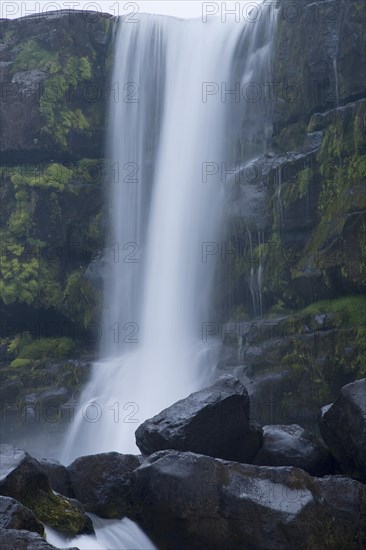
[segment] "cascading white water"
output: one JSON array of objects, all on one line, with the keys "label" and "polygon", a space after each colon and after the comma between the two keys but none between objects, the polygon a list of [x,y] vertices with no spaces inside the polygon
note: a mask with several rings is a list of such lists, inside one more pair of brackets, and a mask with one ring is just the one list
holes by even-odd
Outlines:
[{"label": "cascading white water", "polygon": [[[111,209],[110,270],[105,282],[105,302],[101,354],[104,359],[95,365],[92,379],[80,399],[82,404],[68,433],[63,460],[67,462],[81,455],[105,451],[136,452],[134,433],[138,424],[201,386],[208,367],[212,367],[214,351],[202,341],[202,326],[210,321],[209,304],[214,270],[205,243],[216,243],[220,234],[224,180],[221,166],[228,170],[237,159],[238,142],[249,151],[241,156],[245,161],[264,151],[268,132],[269,118],[263,91],[269,81],[270,51],[274,25],[270,5],[263,5],[261,18],[255,23],[237,23],[213,18],[206,23],[199,20],[182,20],[161,16],[143,15],[137,24],[126,24],[122,18],[118,27],[109,120],[109,156],[114,167],[114,177],[111,182]],[[258,101],[227,93],[241,69],[241,85],[256,82],[262,92]],[[239,55],[240,61],[233,69],[233,55]]]},{"label": "cascading white water", "polygon": [[80,535],[70,540],[64,539],[66,538],[47,526],[45,530],[47,541],[52,544],[57,548],[76,547],[80,550],[155,550],[155,546],[135,523],[126,518],[120,521],[102,519],[90,513],[95,531],[95,535]]},{"label": "cascading white water", "polygon": [[64,460],[69,461],[80,455],[106,451],[137,452],[133,437],[137,424],[198,388],[203,381],[211,349],[202,343],[202,324],[210,321],[209,302],[214,270],[211,262],[205,260],[206,243],[216,243],[220,233],[223,190],[220,176],[206,177],[206,166],[229,164],[228,142],[225,138],[230,111],[237,104],[212,91],[223,86],[230,88],[233,56],[244,26],[234,22],[222,23],[219,18],[207,22],[143,15],[138,24],[119,23],[112,88],[120,91],[119,101],[110,101],[110,156],[119,173],[118,181],[112,183],[111,212],[112,227],[110,277],[106,282],[102,353],[107,359],[95,365],[92,379],[81,398],[82,403],[94,403],[79,410],[66,441]]},{"label": "cascading white water", "polygon": [[[113,166],[111,181],[109,270],[105,277],[105,295],[101,360],[94,367],[92,378],[80,399],[81,404],[65,440],[63,462],[67,463],[81,455],[112,451],[136,453],[134,433],[139,423],[202,386],[215,363],[216,345],[209,346],[202,337],[202,325],[211,321],[210,300],[213,283],[214,265],[209,256],[221,235],[226,169],[231,175],[238,161],[246,163],[265,151],[270,121],[266,102],[262,98],[256,102],[248,101],[239,89],[239,96],[225,93],[232,90],[239,78],[239,87],[249,82],[256,83],[263,89],[270,81],[270,58],[274,29],[273,4],[264,2],[260,19],[256,23],[212,18],[206,24],[199,20],[180,20],[164,16],[139,15],[139,23],[129,25],[121,18],[118,23],[109,118],[108,156]],[[91,536],[73,542],[81,547],[109,548],[117,543],[118,548],[127,548],[134,538],[134,548],[149,547],[137,526],[124,520],[112,525],[94,518],[98,541]],[[66,543],[49,531],[50,538],[61,546]]]}]

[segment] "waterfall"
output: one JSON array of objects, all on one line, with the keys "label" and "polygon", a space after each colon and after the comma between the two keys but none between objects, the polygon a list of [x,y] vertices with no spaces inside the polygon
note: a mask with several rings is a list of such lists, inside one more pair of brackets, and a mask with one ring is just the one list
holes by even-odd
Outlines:
[{"label": "waterfall", "polygon": [[[137,453],[134,434],[139,423],[206,384],[218,356],[219,340],[210,343],[203,336],[203,326],[214,319],[211,305],[215,268],[220,260],[219,244],[224,228],[223,219],[227,174],[233,174],[238,164],[242,165],[266,151],[270,126],[270,110],[263,96],[257,101],[249,100],[241,91],[249,81],[262,87],[270,82],[270,61],[274,32],[273,3],[264,2],[260,19],[255,24],[212,18],[207,22],[141,14],[138,23],[132,24],[121,18],[116,22],[114,67],[111,84],[112,95],[109,110],[107,156],[113,169],[108,183],[110,228],[107,248],[103,260],[108,266],[104,279],[104,301],[100,360],[94,365],[91,379],[82,393],[79,404],[65,439],[62,461],[68,463],[82,455],[112,451]],[[55,545],[75,544],[81,548],[154,548],[137,525],[126,519],[112,523],[93,517],[96,537],[84,536],[68,541],[48,529],[47,536]],[[262,264],[252,274],[251,293],[261,312]],[[258,232],[258,243],[263,241],[263,234]]]},{"label": "waterfall", "polygon": [[[67,435],[62,460],[66,463],[81,455],[112,451],[137,453],[134,434],[139,423],[204,385],[215,363],[217,343],[207,343],[202,336],[202,327],[211,320],[211,299],[217,246],[222,230],[225,180],[222,173],[223,165],[229,173],[243,144],[249,143],[246,159],[265,149],[269,120],[263,108],[263,100],[249,103],[233,81],[240,70],[241,85],[247,82],[268,83],[273,29],[273,4],[263,3],[261,19],[256,24],[212,18],[206,22],[143,14],[139,16],[139,23],[129,24],[122,18],[117,22],[114,67],[111,86],[113,92],[109,110],[108,158],[114,168],[109,187],[110,223],[109,246],[105,259],[108,263],[105,285],[101,359],[94,366],[91,380],[81,395],[79,407]],[[261,272],[256,285],[261,286]],[[226,92],[234,87],[235,94]]]}]

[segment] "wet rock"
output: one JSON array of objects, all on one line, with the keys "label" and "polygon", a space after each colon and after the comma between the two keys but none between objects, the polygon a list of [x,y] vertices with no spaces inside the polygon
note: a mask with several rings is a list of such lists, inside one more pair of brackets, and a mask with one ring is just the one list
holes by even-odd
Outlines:
[{"label": "wet rock", "polygon": [[366,378],[348,384],[341,389],[339,397],[332,405],[328,405],[322,409],[320,416],[319,423],[320,431],[326,444],[344,472],[345,473],[366,482]]},{"label": "wet rock", "polygon": [[[3,160],[11,162],[38,162],[50,158],[82,158],[83,156],[98,155],[102,147],[104,132],[104,116],[107,93],[106,89],[108,66],[105,62],[108,52],[110,40],[108,25],[109,14],[92,13],[90,18],[85,16],[85,12],[76,10],[39,14],[35,17],[1,20],[1,31],[3,46],[0,79],[3,95],[1,106],[1,114],[2,126],[1,131]],[[68,107],[72,109],[79,107],[87,119],[90,115],[91,107],[96,118],[92,133],[79,131],[76,136],[71,130],[67,137],[67,147],[63,146],[56,139],[43,131],[46,120],[43,112],[41,100],[51,96],[50,90],[60,73],[60,66],[55,72],[55,64],[61,61],[61,68],[64,69],[63,58],[68,59],[73,57],[78,58],[84,57],[90,60],[93,82],[100,92],[100,97],[95,100],[91,106],[83,87],[83,83],[78,83],[73,91],[77,100],[70,93]],[[52,108],[56,110],[63,100],[61,93],[52,101]],[[30,53],[24,62],[23,58],[25,49]]]},{"label": "wet rock", "polygon": [[69,399],[71,395],[71,392],[62,386],[61,388],[54,388],[47,390],[43,392],[38,396],[37,401],[40,403],[42,407],[55,407],[57,408],[61,405],[65,404]]},{"label": "wet rock", "polygon": [[296,424],[290,425],[269,425],[263,427],[264,438],[263,445],[253,460],[253,464],[265,466],[292,466],[303,469],[312,475],[319,476],[333,473],[333,463],[332,456],[323,444],[309,431]]},{"label": "wet rock", "polygon": [[29,509],[25,507],[14,499],[9,497],[0,496],[0,529],[21,529],[38,533],[43,536],[44,529],[42,524],[37,519],[33,512]]},{"label": "wet rock", "polygon": [[[135,509],[134,517],[160,549],[193,550],[242,550],[246,548],[280,549],[293,548],[362,548],[356,544],[363,538],[366,487],[357,481],[331,477],[324,479],[313,478],[303,470],[290,467],[269,467],[240,464],[191,453],[183,453],[169,450],[156,453],[149,457],[132,475],[132,486]],[[347,486],[350,490],[332,501],[332,494],[343,491]]]},{"label": "wet rock", "polygon": [[80,504],[53,492],[46,474],[39,462],[30,456],[27,452],[3,443],[0,447],[0,457],[2,469],[2,476],[0,482],[0,494],[14,498],[33,511],[39,520],[53,528],[69,536],[74,536],[81,533],[89,533],[93,532],[90,520],[84,513]]},{"label": "wet rock", "polygon": [[262,442],[262,430],[250,423],[250,408],[249,397],[246,389],[235,377],[225,376],[209,387],[193,394],[184,399],[179,401],[152,418],[144,422],[136,431],[136,443],[143,454],[150,454],[159,450],[170,449],[195,452],[215,457],[242,462],[247,462],[251,460],[259,449]]},{"label": "wet rock", "polygon": [[[354,480],[341,476],[326,476],[315,480],[320,490],[324,505],[334,514],[334,523],[337,522],[337,527],[334,533],[330,530],[328,533],[328,543],[330,547],[336,548],[340,548],[342,541],[347,548],[366,548],[366,493],[365,486]],[[337,533],[343,532],[343,539],[337,539]]]},{"label": "wet rock", "polygon": [[0,529],[0,533],[1,545],[2,550],[14,550],[15,548],[18,550],[55,550],[55,547],[46,542],[39,534],[33,533],[25,530],[5,529]]},{"label": "wet rock", "polygon": [[70,477],[69,473],[66,467],[61,464],[56,460],[42,459],[39,461],[42,468],[45,472],[51,485],[52,489],[58,493],[67,497],[73,497],[74,495],[72,489]]},{"label": "wet rock", "polygon": [[141,458],[134,455],[123,455],[115,452],[79,457],[67,469],[71,482],[74,495],[84,506],[87,511],[92,512],[101,517],[108,518],[121,518],[125,516],[129,507],[130,484],[131,472],[141,465]]},{"label": "wet rock", "polygon": [[35,93],[37,85],[41,91],[41,84],[47,77],[47,73],[43,71],[35,69],[37,70],[31,70],[23,71],[15,73],[12,79],[12,83],[14,83],[21,89],[22,93]]},{"label": "wet rock", "polygon": [[[364,68],[366,63],[365,42],[364,34],[361,30],[364,20],[364,7],[359,0],[349,0],[345,2],[335,0],[312,2],[282,0],[278,23],[274,64],[274,73],[278,84],[274,112],[275,120],[282,124],[291,121],[305,119],[315,111],[327,111],[343,101],[348,101],[354,97],[364,96],[366,89],[366,72]],[[358,72],[357,67],[362,68]]]},{"label": "wet rock", "polygon": [[15,403],[17,399],[20,394],[23,384],[19,381],[9,381],[1,384],[0,387],[0,392],[2,403]]}]

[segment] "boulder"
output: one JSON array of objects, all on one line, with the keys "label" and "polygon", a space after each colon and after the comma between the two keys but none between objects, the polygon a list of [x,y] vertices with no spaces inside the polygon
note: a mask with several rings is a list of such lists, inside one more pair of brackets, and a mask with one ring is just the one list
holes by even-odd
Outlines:
[{"label": "boulder", "polygon": [[70,476],[67,468],[55,460],[46,459],[42,459],[39,461],[42,468],[46,474],[51,485],[52,489],[58,493],[67,497],[73,497],[74,495],[72,490]]},{"label": "boulder", "polygon": [[51,545],[44,540],[39,534],[33,533],[25,530],[5,529],[0,529],[1,549],[4,550],[14,550],[15,548],[18,550],[55,550],[55,546]]},{"label": "boulder", "polygon": [[25,507],[14,499],[9,497],[0,496],[0,529],[20,529],[35,532],[43,535],[44,530],[42,525],[31,510]]},{"label": "boulder", "polygon": [[339,397],[333,404],[323,407],[320,414],[319,425],[322,436],[326,444],[344,472],[345,473],[366,483],[366,378],[348,384],[341,389]]},{"label": "boulder", "polygon": [[81,504],[57,494],[52,491],[47,475],[38,461],[33,458],[26,452],[3,443],[0,447],[0,458],[2,469],[2,473],[0,481],[0,494],[14,498],[32,510],[40,521],[68,536],[75,536],[81,533],[93,533],[93,528],[90,518],[84,514]]},{"label": "boulder", "polygon": [[121,518],[125,516],[129,507],[130,486],[131,472],[141,465],[141,460],[136,455],[123,455],[116,452],[111,452],[81,457],[75,460],[67,469],[71,482],[73,492],[75,496],[84,506],[88,512],[92,512],[101,517],[108,518]]},{"label": "boulder", "polygon": [[[246,548],[280,549],[293,548],[305,549],[314,548],[361,548],[365,530],[366,486],[356,481],[335,477],[317,479],[302,470],[291,467],[267,467],[235,463],[196,454],[169,450],[158,452],[149,457],[132,475],[132,493],[135,519],[160,549],[191,550],[242,550]],[[331,499],[333,494],[341,493],[337,499]]]},{"label": "boulder", "polygon": [[333,460],[331,454],[321,442],[309,431],[296,424],[290,425],[269,425],[263,427],[264,438],[263,445],[253,460],[253,464],[265,466],[292,466],[303,469],[312,475],[319,476],[333,473]]},{"label": "boulder", "polygon": [[136,443],[142,453],[148,455],[159,450],[172,449],[183,451],[190,451],[214,457],[241,462],[249,462],[256,454],[262,443],[262,430],[250,423],[250,407],[249,398],[246,388],[235,378],[231,376],[224,376],[211,386],[190,395],[186,398],[177,402],[157,415],[141,424],[136,431]]}]

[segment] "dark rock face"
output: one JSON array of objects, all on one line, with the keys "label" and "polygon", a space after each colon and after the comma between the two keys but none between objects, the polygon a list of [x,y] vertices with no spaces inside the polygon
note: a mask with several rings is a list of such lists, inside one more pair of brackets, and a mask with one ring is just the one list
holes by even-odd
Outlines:
[{"label": "dark rock face", "polygon": [[55,550],[54,546],[49,544],[38,534],[32,533],[28,531],[24,530],[6,529],[0,529],[1,546],[2,550],[14,550],[15,548],[18,550]]},{"label": "dark rock face", "polygon": [[130,479],[132,471],[139,467],[141,461],[137,456],[131,455],[123,455],[115,452],[79,457],[67,469],[71,482],[74,495],[84,506],[87,511],[92,512],[104,518],[121,518],[125,516],[128,510],[128,506],[130,494]]},{"label": "dark rock face", "polygon": [[35,532],[43,535],[44,530],[42,524],[37,519],[33,512],[12,498],[1,496],[0,499],[0,529],[20,529]]},{"label": "dark rock face", "polygon": [[322,436],[326,444],[345,473],[366,482],[366,379],[362,379],[344,386],[341,390],[340,395],[334,404],[322,408],[319,425]]},{"label": "dark rock face", "polygon": [[[13,20],[2,20],[0,32],[2,42],[1,57],[2,62],[0,75],[3,98],[1,105],[1,146],[4,162],[19,162],[19,157],[37,162],[47,159],[51,154],[53,158],[98,157],[104,140],[104,113],[107,100],[107,66],[103,63],[108,53],[108,38],[110,15],[77,11],[61,11],[47,14]],[[66,109],[73,113],[81,112],[88,123],[72,128],[62,136],[56,126],[62,122],[59,116]],[[68,62],[72,57],[78,61],[79,73],[77,79],[72,79]],[[69,89],[63,93],[62,83],[58,78],[63,76],[69,77]],[[49,133],[48,128],[53,111],[54,129]],[[89,68],[83,72],[83,65]]]},{"label": "dark rock face", "polygon": [[[256,183],[263,191],[257,196],[253,191],[254,185],[243,184],[228,206],[232,227],[228,237],[227,248],[236,252],[221,268],[223,273],[218,279],[219,305],[229,319],[242,320],[244,311],[247,316],[258,315],[279,304],[294,311],[318,300],[365,293],[366,284],[365,273],[359,260],[364,256],[363,247],[365,236],[364,218],[366,210],[364,157],[366,149],[365,135],[366,59],[365,33],[366,7],[362,0],[330,0],[324,1],[280,0],[273,54],[273,98],[269,98],[273,113],[272,151],[265,155],[267,162],[264,167],[262,157],[253,162],[257,174]],[[264,215],[255,215],[262,210]]]},{"label": "dark rock face", "polygon": [[[5,322],[14,323],[18,326],[17,332],[29,330],[40,321],[40,334],[44,334],[46,325],[62,325],[66,322],[73,323],[76,338],[89,336],[84,329],[94,318],[91,310],[97,311],[98,291],[83,274],[88,264],[103,249],[104,231],[102,219],[102,184],[109,169],[103,159],[106,113],[109,91],[109,57],[112,34],[112,17],[107,14],[83,11],[61,11],[0,22],[0,85],[2,93],[0,111],[1,123],[0,226],[3,242],[16,244],[19,270],[7,275],[13,255],[7,244],[3,246],[1,273],[2,280],[12,280],[14,293],[9,284],[2,285],[0,311]],[[38,282],[29,280],[22,285],[20,273],[37,264]]]},{"label": "dark rock face", "polygon": [[302,428],[298,424],[284,426],[278,425],[271,425],[263,427],[264,438],[263,445],[253,460],[253,464],[265,466],[291,466],[300,468],[315,476],[321,476],[333,473],[333,465],[332,456],[322,443],[310,432]]},{"label": "dark rock face", "polygon": [[[364,22],[364,8],[362,0],[336,0],[311,2],[282,0],[279,19],[274,64],[274,71],[278,85],[278,95],[275,110],[275,120],[280,123],[298,121],[307,117],[309,113],[328,110],[336,106],[342,101],[346,102],[366,94],[366,58],[365,37],[361,29]],[[358,73],[354,66],[360,67]]]},{"label": "dark rock face", "polygon": [[[318,421],[319,409],[322,404],[335,401],[342,387],[363,376],[364,357],[366,346],[362,328],[357,325],[353,326],[347,321],[354,315],[364,311],[366,302],[362,295],[322,303],[318,310],[310,311],[304,310],[294,314],[273,316],[247,322],[228,323],[226,331],[233,331],[236,339],[228,340],[222,347],[214,380],[224,373],[234,374],[247,389],[250,398],[251,418],[260,425],[281,424],[298,424],[314,433],[318,433]],[[316,380],[314,385],[314,373],[316,373]]]},{"label": "dark rock face", "polygon": [[73,497],[74,495],[72,489],[70,477],[69,473],[65,466],[64,466],[55,460],[42,459],[39,462],[42,468],[45,472],[51,485],[52,489],[58,493],[67,497]]},{"label": "dark rock face", "polygon": [[0,457],[2,469],[2,477],[0,481],[0,494],[5,496],[12,497],[31,509],[40,521],[69,536],[74,536],[80,533],[92,533],[93,529],[90,520],[84,513],[81,505],[57,494],[53,493],[47,476],[38,461],[22,450],[3,444],[0,448]]},{"label": "dark rock face", "polygon": [[[179,550],[191,549],[238,550],[245,548],[260,548],[283,549],[290,547],[304,549],[313,548],[362,547],[365,523],[366,487],[357,481],[332,478],[314,479],[302,470],[290,467],[276,468],[238,464],[191,453],[182,453],[175,451],[162,451],[151,456],[133,473],[132,484],[135,507],[134,517],[152,538],[161,550],[173,548]],[[350,488],[332,502],[332,494],[343,491],[346,487]]]},{"label": "dark rock face", "polygon": [[250,424],[249,398],[245,387],[234,377],[226,376],[208,388],[192,394],[185,399],[179,401],[152,418],[144,422],[136,431],[136,443],[143,454],[150,454],[162,449],[173,449],[183,451],[190,451],[224,459],[242,462],[250,461],[259,449],[262,441],[262,430]]}]

